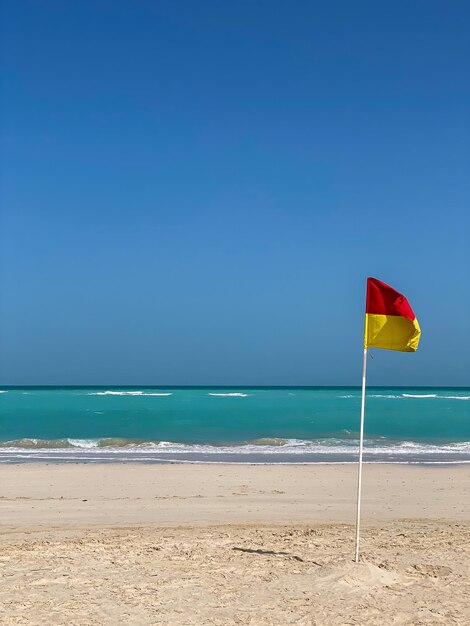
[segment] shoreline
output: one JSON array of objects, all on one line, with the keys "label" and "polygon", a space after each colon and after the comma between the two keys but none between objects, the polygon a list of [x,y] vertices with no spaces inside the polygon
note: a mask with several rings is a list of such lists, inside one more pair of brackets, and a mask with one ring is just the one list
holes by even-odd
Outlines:
[{"label": "shoreline", "polygon": [[[13,455],[0,455],[0,467],[18,465],[94,465],[184,465],[271,466],[290,466],[357,465],[358,461],[357,455],[330,455],[324,454],[313,459],[307,455],[270,455],[266,454],[254,455],[192,455],[168,456],[157,455],[99,454],[94,456],[78,454],[54,455],[45,456],[37,454]],[[461,455],[461,457],[441,455],[437,456],[427,455],[419,457],[402,459],[392,458],[380,458],[367,456],[363,460],[363,465],[436,466],[464,466],[470,464],[470,455]]]},{"label": "shoreline", "polygon": [[[317,465],[357,465],[358,461],[264,461],[211,461],[207,460],[199,461],[192,459],[141,459],[137,458],[125,459],[86,459],[74,457],[66,459],[58,459],[54,457],[47,459],[41,458],[35,458],[8,460],[0,460],[0,468],[18,465],[113,465],[121,466],[134,465],[217,465],[258,467],[265,466],[306,466],[313,467]],[[470,464],[470,459],[462,459],[458,461],[447,460],[443,461],[431,461],[427,460],[411,461],[362,461],[362,465],[400,465],[418,467],[444,467],[465,466]]]}]

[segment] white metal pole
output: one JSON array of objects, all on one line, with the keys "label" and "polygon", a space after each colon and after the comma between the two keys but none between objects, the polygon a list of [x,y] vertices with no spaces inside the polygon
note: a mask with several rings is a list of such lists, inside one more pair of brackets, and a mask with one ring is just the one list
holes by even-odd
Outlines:
[{"label": "white metal pole", "polygon": [[356,518],[356,530],[355,553],[355,562],[359,562],[360,544],[360,524],[361,502],[362,474],[363,443],[364,433],[365,398],[366,382],[367,350],[367,348],[364,348],[363,357],[362,386],[361,411],[360,426],[360,439],[359,452],[358,475],[357,503]]}]

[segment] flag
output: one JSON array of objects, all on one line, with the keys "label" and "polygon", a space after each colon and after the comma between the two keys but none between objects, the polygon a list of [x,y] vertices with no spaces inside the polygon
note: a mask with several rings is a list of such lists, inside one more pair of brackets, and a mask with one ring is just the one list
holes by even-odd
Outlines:
[{"label": "flag", "polygon": [[413,352],[417,350],[421,332],[417,319],[406,298],[401,294],[388,285],[377,279],[369,277],[367,281],[366,312],[365,318],[364,347],[369,347],[408,352]]}]

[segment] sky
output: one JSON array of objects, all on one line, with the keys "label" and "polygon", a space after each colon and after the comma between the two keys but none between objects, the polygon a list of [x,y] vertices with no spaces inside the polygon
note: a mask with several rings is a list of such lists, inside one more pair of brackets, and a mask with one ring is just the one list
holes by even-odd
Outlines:
[{"label": "sky", "polygon": [[369,385],[470,385],[470,79],[470,3],[426,0],[299,2],[271,0],[161,0],[4,0],[2,10],[0,281],[0,385],[86,384],[175,385],[355,385],[361,382],[363,328],[366,276],[376,276],[407,296],[422,328],[421,345],[415,355],[375,350],[367,368]]}]

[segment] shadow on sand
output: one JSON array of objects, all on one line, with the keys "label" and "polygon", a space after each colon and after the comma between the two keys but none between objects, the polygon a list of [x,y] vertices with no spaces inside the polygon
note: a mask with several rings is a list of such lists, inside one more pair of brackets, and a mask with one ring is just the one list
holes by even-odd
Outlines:
[{"label": "shadow on sand", "polygon": [[262,555],[263,556],[287,556],[291,558],[300,562],[304,561],[300,556],[293,555],[288,552],[282,551],[278,551],[259,549],[254,549],[237,547],[233,547],[232,550],[246,553]]}]

